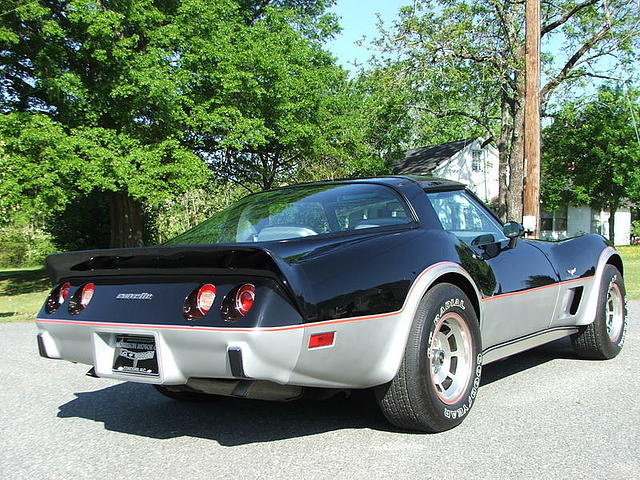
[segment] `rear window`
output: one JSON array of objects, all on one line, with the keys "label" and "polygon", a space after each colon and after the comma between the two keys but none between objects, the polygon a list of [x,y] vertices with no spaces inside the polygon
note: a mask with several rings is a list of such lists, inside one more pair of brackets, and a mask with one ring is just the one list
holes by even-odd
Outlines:
[{"label": "rear window", "polygon": [[391,187],[374,184],[336,184],[289,187],[260,193],[248,196],[188,231],[169,241],[165,245],[207,244],[212,243],[249,243],[297,238],[344,231],[368,229],[392,225],[406,224],[412,221],[404,202]]}]

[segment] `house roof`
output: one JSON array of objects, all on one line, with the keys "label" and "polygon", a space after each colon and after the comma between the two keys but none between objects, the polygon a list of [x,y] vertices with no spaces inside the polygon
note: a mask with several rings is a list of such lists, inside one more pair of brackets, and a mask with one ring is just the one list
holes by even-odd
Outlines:
[{"label": "house roof", "polygon": [[411,149],[407,151],[404,158],[393,165],[393,172],[396,174],[423,174],[431,172],[440,165],[445,162],[468,145],[474,142],[477,138],[468,139],[428,146],[415,149]]}]

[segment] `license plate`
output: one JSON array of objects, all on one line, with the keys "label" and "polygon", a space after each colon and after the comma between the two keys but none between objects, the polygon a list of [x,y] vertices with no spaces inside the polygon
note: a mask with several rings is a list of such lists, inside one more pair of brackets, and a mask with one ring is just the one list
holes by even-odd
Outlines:
[{"label": "license plate", "polygon": [[130,373],[144,375],[158,375],[158,364],[156,347],[154,337],[138,336],[120,335],[116,337],[113,367],[113,372]]}]

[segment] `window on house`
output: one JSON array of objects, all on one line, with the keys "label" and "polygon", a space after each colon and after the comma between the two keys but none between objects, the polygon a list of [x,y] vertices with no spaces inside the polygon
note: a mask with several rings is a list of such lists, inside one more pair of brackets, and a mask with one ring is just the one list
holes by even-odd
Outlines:
[{"label": "window on house", "polygon": [[594,208],[591,208],[591,233],[596,233],[602,235],[608,234],[608,225],[606,232],[604,223],[607,223],[605,219],[601,217],[601,212]]},{"label": "window on house", "polygon": [[567,206],[562,206],[552,212],[544,211],[541,212],[541,231],[547,231],[562,232],[567,230]]},{"label": "window on house", "polygon": [[567,231],[567,206],[565,206],[560,208],[554,212],[554,230],[559,231]]},{"label": "window on house", "polygon": [[540,227],[541,231],[553,231],[553,214],[552,212],[543,211],[541,214]]},{"label": "window on house", "polygon": [[472,150],[472,169],[475,173],[476,172],[482,171],[482,150]]}]

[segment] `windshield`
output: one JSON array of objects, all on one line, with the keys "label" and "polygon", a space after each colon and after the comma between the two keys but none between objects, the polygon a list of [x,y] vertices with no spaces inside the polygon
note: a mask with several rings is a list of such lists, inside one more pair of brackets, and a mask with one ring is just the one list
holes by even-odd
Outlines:
[{"label": "windshield", "polygon": [[169,241],[164,245],[175,245],[258,242],[279,240],[311,236],[322,234],[410,223],[412,220],[402,199],[389,187],[376,184],[328,184],[291,187],[263,192],[246,197],[188,231]]}]

